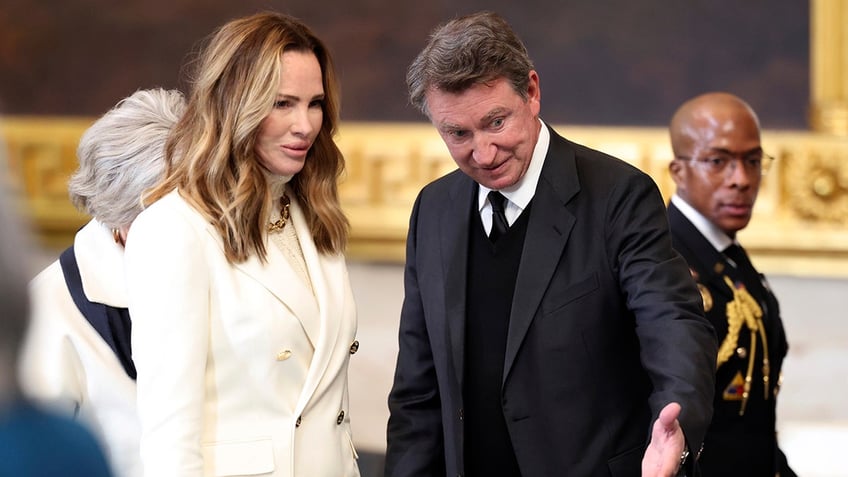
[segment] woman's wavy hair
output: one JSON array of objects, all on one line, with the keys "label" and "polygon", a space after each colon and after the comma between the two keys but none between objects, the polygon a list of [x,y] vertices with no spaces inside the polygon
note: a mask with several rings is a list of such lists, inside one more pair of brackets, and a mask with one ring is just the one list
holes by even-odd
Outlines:
[{"label": "woman's wavy hair", "polygon": [[304,211],[313,240],[319,252],[330,254],[341,253],[347,242],[349,224],[339,204],[337,183],[344,170],[344,158],[334,140],[339,118],[340,96],[336,75],[329,52],[321,40],[298,19],[278,13],[264,12],[227,22],[213,33],[199,56],[186,111],[173,130],[166,146],[167,178],[145,196],[145,202],[149,204],[176,188],[218,231],[223,241],[226,257],[230,263],[241,263],[256,253],[260,260],[266,260],[265,223],[272,206],[269,187],[255,148],[261,123],[271,113],[279,86],[282,54],[289,51],[313,52],[320,64],[325,95],[321,130],[309,152],[303,168],[287,185],[287,190],[294,195]]}]

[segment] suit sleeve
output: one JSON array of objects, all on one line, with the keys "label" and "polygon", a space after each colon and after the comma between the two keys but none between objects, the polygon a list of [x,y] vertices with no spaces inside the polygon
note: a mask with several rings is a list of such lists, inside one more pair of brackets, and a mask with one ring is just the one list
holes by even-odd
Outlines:
[{"label": "suit sleeve", "polygon": [[662,198],[653,180],[640,172],[614,188],[607,210],[607,236],[612,263],[617,263],[621,287],[625,294],[628,308],[633,312],[640,345],[640,358],[653,384],[650,404],[655,420],[663,407],[670,402],[678,402],[683,408],[679,419],[690,448],[695,452],[699,449],[712,415],[717,344],[714,330],[703,314],[700,296],[684,260],[672,247],[666,211]]},{"label": "suit sleeve", "polygon": [[204,472],[200,444],[203,425],[204,387],[209,335],[209,274],[203,256],[203,243],[198,233],[178,211],[164,207],[174,203],[161,204],[167,197],[141,213],[132,225],[127,244],[125,257],[130,313],[133,318],[132,339],[133,356],[137,371],[138,409],[141,427],[141,457],[145,477],[172,475],[200,477]]},{"label": "suit sleeve", "polygon": [[390,413],[387,436],[388,441],[385,473],[386,477],[437,476],[445,474],[445,464],[443,434],[440,407],[439,389],[419,284],[417,247],[420,194],[413,207],[408,234],[404,279],[405,295],[401,313],[399,335],[399,349],[393,385],[388,401]]}]

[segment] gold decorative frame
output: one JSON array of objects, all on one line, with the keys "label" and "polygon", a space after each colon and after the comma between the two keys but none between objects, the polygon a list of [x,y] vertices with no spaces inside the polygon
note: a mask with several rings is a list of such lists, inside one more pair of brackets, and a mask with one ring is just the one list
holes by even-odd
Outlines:
[{"label": "gold decorative frame", "polygon": [[810,63],[811,68],[810,77],[811,89],[810,126],[814,131],[844,136],[848,136],[848,2],[841,0],[811,0],[810,5]]},{"label": "gold decorative frame", "polygon": [[[828,276],[848,276],[848,138],[808,132],[763,131],[763,145],[777,160],[762,185],[753,221],[739,236],[752,253],[763,270],[773,273]],[[352,257],[376,260],[401,260],[409,210],[420,187],[455,167],[437,133],[430,125],[354,123],[343,125],[339,143],[347,155],[350,172],[341,187],[342,200],[353,225]],[[667,169],[672,156],[666,130],[662,128],[635,128],[591,127],[560,125],[555,127],[564,137],[617,156],[653,176],[666,200],[673,192],[674,186]]]},{"label": "gold decorative frame", "polygon": [[[763,183],[752,223],[739,235],[764,270],[770,272],[827,276],[848,276],[848,138],[811,132],[763,131],[763,145],[777,160]],[[352,231],[349,255],[352,259],[402,262],[409,214],[416,195],[424,184],[454,169],[455,165],[437,133],[428,123],[348,123],[341,124],[338,142],[347,159],[347,173],[339,187],[342,204],[351,221]],[[81,119],[8,118],[0,123],[0,128],[10,151],[11,180],[24,199],[23,204],[45,245],[57,248],[70,244],[74,232],[88,219],[72,208],[66,193],[67,178],[76,167],[75,150],[79,137],[91,121]],[[667,170],[671,155],[667,134],[664,128],[629,128],[558,125],[555,129],[569,139],[612,154],[645,171],[654,178],[666,199],[673,191],[673,184]]]}]

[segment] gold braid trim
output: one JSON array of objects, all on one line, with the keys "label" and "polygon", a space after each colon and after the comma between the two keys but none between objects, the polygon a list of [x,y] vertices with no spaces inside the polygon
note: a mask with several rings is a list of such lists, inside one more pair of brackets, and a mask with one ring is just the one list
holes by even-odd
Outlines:
[{"label": "gold braid trim", "polygon": [[764,387],[764,399],[767,400],[769,399],[770,388],[769,384],[770,378],[770,365],[768,347],[767,339],[764,326],[760,326],[760,335],[762,340],[763,346],[763,360],[762,367]]},{"label": "gold braid trim", "polygon": [[749,399],[752,379],[754,363],[756,352],[756,343],[757,345],[755,330],[750,331],[751,336],[750,338],[751,342],[749,356],[749,361],[744,384],[742,400],[739,412],[740,416],[744,415],[748,399]]},{"label": "gold braid trim", "polygon": [[752,332],[752,339],[756,339],[754,333],[760,330],[760,320],[763,315],[762,309],[754,298],[743,288],[736,288],[728,277],[724,275],[724,281],[732,291],[734,296],[733,300],[727,303],[726,311],[728,326],[728,331],[726,336],[718,350],[717,361],[717,367],[719,367],[724,363],[734,354],[738,341],[739,333],[743,324]]},{"label": "gold braid trim", "polygon": [[717,368],[731,357],[737,345],[739,333],[743,324],[750,330],[750,347],[748,368],[744,383],[743,393],[739,416],[744,415],[747,402],[749,398],[757,345],[757,333],[762,339],[764,350],[763,368],[765,391],[765,399],[768,399],[768,384],[769,368],[767,342],[764,328],[761,321],[763,314],[761,307],[745,288],[737,288],[728,277],[724,275],[724,281],[733,292],[735,298],[728,303],[726,309],[728,324],[728,332],[719,349],[717,360]]}]

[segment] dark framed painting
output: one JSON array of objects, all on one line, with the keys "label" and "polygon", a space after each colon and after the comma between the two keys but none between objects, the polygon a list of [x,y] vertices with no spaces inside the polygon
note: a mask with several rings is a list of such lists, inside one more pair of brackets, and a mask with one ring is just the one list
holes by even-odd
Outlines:
[{"label": "dark framed painting", "polygon": [[542,80],[542,116],[549,122],[566,124],[664,126],[676,106],[692,95],[711,90],[727,90],[748,100],[760,115],[765,128],[806,129],[809,97],[809,2],[794,0],[686,0],[582,0],[542,1],[483,0],[414,2],[390,0],[143,0],[41,0],[0,0],[0,109],[4,114],[97,116],[134,90],[149,87],[186,88],[185,68],[200,41],[228,19],[263,10],[284,11],[304,19],[330,47],[340,72],[343,96],[342,119],[362,121],[424,121],[407,102],[404,79],[406,67],[424,43],[432,27],[454,16],[484,9],[500,12],[523,38]]}]

